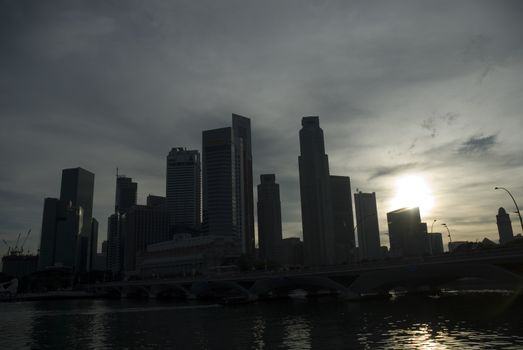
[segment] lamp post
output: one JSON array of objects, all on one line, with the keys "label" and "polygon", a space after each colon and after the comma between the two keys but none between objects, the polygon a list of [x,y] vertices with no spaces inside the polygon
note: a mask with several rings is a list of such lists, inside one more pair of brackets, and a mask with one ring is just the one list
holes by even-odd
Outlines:
[{"label": "lamp post", "polygon": [[437,220],[438,219],[434,219],[432,224],[431,227],[431,233],[432,235],[433,231],[434,224]]},{"label": "lamp post", "polygon": [[452,243],[451,235],[450,230],[447,224],[445,223],[443,223],[442,226],[443,226],[447,229],[449,241],[449,243]]},{"label": "lamp post", "polygon": [[523,234],[523,222],[519,208],[514,198],[508,189],[507,189],[503,187],[495,187],[494,189],[496,190],[501,189],[507,192],[513,201],[516,208],[516,211],[519,217],[520,222],[522,231]]}]

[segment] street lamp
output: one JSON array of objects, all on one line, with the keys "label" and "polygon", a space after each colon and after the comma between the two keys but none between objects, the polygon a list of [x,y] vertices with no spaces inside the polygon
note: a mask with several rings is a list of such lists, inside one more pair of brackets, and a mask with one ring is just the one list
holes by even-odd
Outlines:
[{"label": "street lamp", "polygon": [[452,243],[451,235],[448,225],[445,223],[443,223],[442,226],[444,226],[447,230],[448,233],[449,243]]},{"label": "street lamp", "polygon": [[507,192],[513,201],[516,208],[516,211],[519,217],[520,222],[522,230],[522,234],[523,232],[523,222],[519,208],[514,198],[510,192],[509,191],[509,190],[503,187],[495,187],[494,189],[496,190],[501,189]]},{"label": "street lamp", "polygon": [[434,219],[432,224],[431,227],[431,235],[433,232],[433,228],[434,224],[437,220],[438,219]]}]

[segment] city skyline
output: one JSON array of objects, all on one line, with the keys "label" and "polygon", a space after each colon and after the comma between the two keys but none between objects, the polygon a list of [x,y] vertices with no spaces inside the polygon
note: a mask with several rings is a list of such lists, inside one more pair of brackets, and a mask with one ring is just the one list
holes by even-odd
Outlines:
[{"label": "city skyline", "polygon": [[[1,52],[9,52],[1,69],[5,80],[0,84],[7,93],[0,98],[1,134],[0,237],[13,242],[20,232],[33,231],[26,248],[37,251],[44,198],[57,196],[61,169],[80,166],[96,174],[93,214],[100,222],[98,240],[103,242],[107,224],[105,218],[114,211],[114,170],[117,166],[139,184],[138,203],[144,204],[147,194],[165,195],[165,155],[173,146],[201,150],[201,131],[225,126],[232,112],[251,117],[254,180],[264,173],[275,173],[280,185],[284,237],[301,236],[301,223],[297,157],[299,153],[298,131],[302,116],[320,115],[331,173],[351,177],[352,191],[377,192],[381,244],[388,244],[386,215],[396,194],[396,182],[407,176],[420,176],[433,197],[432,211],[421,213],[423,222],[438,220],[433,231],[444,231],[440,224],[447,223],[455,240],[498,239],[495,215],[500,206],[510,213],[515,234],[520,233],[511,199],[493,186],[507,186],[521,206],[523,198],[522,120],[522,66],[520,4],[507,2],[500,6],[477,2],[473,16],[463,4],[426,10],[419,4],[397,4],[377,14],[370,5],[333,3],[322,5],[269,5],[261,15],[255,6],[237,8],[240,31],[225,25],[231,21],[226,6],[207,9],[185,4],[185,18],[172,9],[152,6],[146,11],[135,3],[117,11],[73,4],[59,10],[36,3],[30,19],[33,27],[17,21],[15,14],[25,10],[12,4],[0,15],[3,23]],[[199,20],[186,31],[182,26],[214,11],[214,22],[198,28]],[[131,14],[143,26],[135,26]],[[142,47],[151,47],[153,52],[143,52]],[[110,43],[123,43],[112,50]],[[198,38],[200,47],[190,43]]]}]

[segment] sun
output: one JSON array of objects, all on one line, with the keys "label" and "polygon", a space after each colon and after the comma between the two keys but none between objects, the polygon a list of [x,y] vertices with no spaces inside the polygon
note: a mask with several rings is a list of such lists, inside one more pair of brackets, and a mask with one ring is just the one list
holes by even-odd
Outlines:
[{"label": "sun", "polygon": [[422,214],[426,214],[431,210],[434,205],[434,198],[430,188],[422,176],[414,175],[407,176],[404,176],[398,179],[396,183],[396,192],[395,196],[390,203],[391,210],[407,207],[419,207]]}]

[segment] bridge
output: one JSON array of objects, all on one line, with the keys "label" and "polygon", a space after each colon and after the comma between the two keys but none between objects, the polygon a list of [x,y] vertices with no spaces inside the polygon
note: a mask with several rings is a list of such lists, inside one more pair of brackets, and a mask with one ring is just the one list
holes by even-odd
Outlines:
[{"label": "bridge", "polygon": [[519,294],[523,293],[523,248],[499,249],[453,254],[445,254],[440,256],[403,259],[316,268],[306,268],[296,271],[274,272],[257,272],[226,274],[192,278],[154,279],[110,282],[80,286],[83,290],[100,295],[129,298],[135,297],[146,298],[173,298],[239,300],[249,301],[267,298],[285,297],[297,290],[305,291],[309,295],[329,293],[338,295],[351,300],[388,295],[392,291],[401,291],[407,293],[436,292],[445,289],[466,289],[470,290],[497,289],[510,290]]}]

